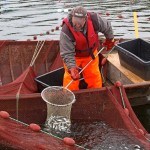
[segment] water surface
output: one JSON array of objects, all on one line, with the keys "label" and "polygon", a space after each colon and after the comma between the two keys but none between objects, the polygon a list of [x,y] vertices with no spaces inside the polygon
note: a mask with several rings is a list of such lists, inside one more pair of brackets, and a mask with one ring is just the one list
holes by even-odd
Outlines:
[{"label": "water surface", "polygon": [[81,121],[72,121],[71,127],[70,130],[71,131],[70,133],[54,132],[55,131],[51,132],[51,133],[62,138],[67,137],[67,136],[72,138],[77,142],[75,143],[87,149],[94,150],[144,150],[143,145],[134,137],[126,130],[122,129],[115,129],[113,128],[108,124],[103,121],[96,121],[90,122],[79,120]]},{"label": "water surface", "polygon": [[[64,17],[66,17],[68,13],[74,6],[81,5],[88,9],[88,11],[94,11],[100,14],[104,17],[111,21],[114,30],[114,34],[116,38],[135,38],[134,27],[133,11],[136,11],[138,16],[138,23],[139,37],[150,40],[149,31],[150,33],[150,1],[148,0],[89,0],[42,0],[44,1],[38,0],[0,0],[0,39],[4,39],[6,40],[10,39],[17,40],[21,40],[32,39],[36,35],[38,40],[43,39],[59,39],[60,30],[56,30],[53,32],[50,31],[55,28],[60,26]],[[51,34],[45,34],[50,33]]]}]

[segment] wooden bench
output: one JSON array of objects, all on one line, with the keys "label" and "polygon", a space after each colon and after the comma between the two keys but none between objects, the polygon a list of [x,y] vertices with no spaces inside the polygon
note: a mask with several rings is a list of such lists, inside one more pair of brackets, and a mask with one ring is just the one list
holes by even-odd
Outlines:
[{"label": "wooden bench", "polygon": [[117,51],[114,51],[107,56],[108,64],[108,69],[107,78],[113,83],[117,82],[115,81],[119,81],[123,84],[130,84],[135,83],[148,82],[146,81],[126,68],[121,65],[120,63],[119,56]]}]

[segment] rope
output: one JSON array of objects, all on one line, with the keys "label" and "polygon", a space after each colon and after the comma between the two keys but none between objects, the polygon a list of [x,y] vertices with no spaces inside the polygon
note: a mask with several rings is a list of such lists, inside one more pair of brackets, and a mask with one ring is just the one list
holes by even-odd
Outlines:
[{"label": "rope", "polygon": [[[20,98],[20,90],[18,90],[17,94],[16,94],[16,117],[18,121],[19,113],[18,113],[19,112],[19,98]],[[20,89],[20,88],[19,88]]]},{"label": "rope", "polygon": [[[33,59],[35,56],[38,50],[39,46],[39,45],[41,41],[38,41],[33,55],[31,62],[33,61]],[[31,64],[31,63],[30,62],[30,64]]]},{"label": "rope", "polygon": [[8,51],[9,57],[10,71],[12,79],[13,82],[15,79],[13,69],[12,59],[11,55],[12,57],[10,46],[8,46]]},{"label": "rope", "polygon": [[[47,57],[52,48],[54,44],[58,44],[54,42],[56,41],[54,41],[52,40],[48,46],[49,47],[45,50],[47,51],[45,52],[43,57],[41,58],[43,58],[41,62],[38,64],[36,68],[37,68],[36,71],[37,74],[39,70],[42,66],[42,65],[44,62],[45,60],[45,63],[47,63],[46,60],[47,62]],[[50,70],[48,68],[48,70],[46,72]],[[56,50],[56,52],[57,52],[57,51]],[[56,57],[57,57],[57,56],[56,55]],[[54,59],[55,59],[55,58],[54,57]],[[46,65],[47,65],[48,64],[46,64]]]},{"label": "rope", "polygon": [[[43,133],[46,134],[58,139],[63,140],[63,139],[57,136],[50,133],[43,131],[45,130],[39,130]],[[22,122],[17,119],[17,120],[11,117],[10,118],[10,119],[21,124],[26,125],[24,126],[29,126],[29,125],[23,122]],[[85,150],[91,150],[86,148],[85,148],[77,144],[75,144],[76,146]]]},{"label": "rope", "polygon": [[30,66],[33,66],[35,62],[35,61],[39,54],[41,50],[42,49],[45,42],[45,40],[43,41],[38,41],[37,46],[36,44],[36,49],[35,50],[31,61]]},{"label": "rope", "polygon": [[[35,61],[39,54],[45,42],[45,40],[43,41],[38,41],[33,55],[30,65],[32,67],[33,66]],[[18,114],[19,110],[19,106],[20,92],[23,85],[23,84],[24,83],[22,82],[19,87],[18,91],[16,95],[16,117],[18,121],[19,112]],[[24,81],[24,80],[26,77],[28,73],[29,72],[27,72],[24,77],[23,81]]]},{"label": "rope", "polygon": [[[131,123],[133,125],[136,130],[138,130],[139,129],[135,123],[130,117],[130,116],[127,115],[127,116]],[[112,93],[108,87],[106,87],[106,88],[111,96],[118,102],[118,101],[114,95]],[[149,142],[150,142],[150,139],[146,137],[146,136],[142,134],[145,139]],[[121,99],[122,98],[122,94],[121,93],[123,92],[120,93],[121,95]],[[119,93],[120,91],[120,89],[119,87]],[[123,105],[125,105],[124,103]]]},{"label": "rope", "polygon": [[123,96],[121,87],[119,87],[119,90],[122,102],[123,108],[127,108],[126,107]]},{"label": "rope", "polygon": [[27,71],[22,82],[19,87],[18,91],[16,95],[16,117],[18,121],[19,112],[18,114],[19,110],[19,106],[20,92],[23,85],[24,80],[26,77],[28,73]]}]

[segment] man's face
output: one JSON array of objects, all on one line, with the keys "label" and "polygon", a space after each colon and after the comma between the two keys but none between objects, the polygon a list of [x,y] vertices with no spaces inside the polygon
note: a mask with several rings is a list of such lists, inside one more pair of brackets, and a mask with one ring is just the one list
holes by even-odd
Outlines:
[{"label": "man's face", "polygon": [[72,19],[73,26],[74,30],[78,32],[78,31],[82,31],[82,29],[86,21],[86,18],[81,18],[73,16]]}]

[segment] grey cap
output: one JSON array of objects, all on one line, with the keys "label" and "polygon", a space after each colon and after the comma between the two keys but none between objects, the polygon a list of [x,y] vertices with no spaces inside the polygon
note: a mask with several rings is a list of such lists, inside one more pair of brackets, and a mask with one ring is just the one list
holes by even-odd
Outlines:
[{"label": "grey cap", "polygon": [[84,7],[80,6],[75,7],[72,11],[72,16],[81,18],[85,18],[87,15],[87,11]]}]

